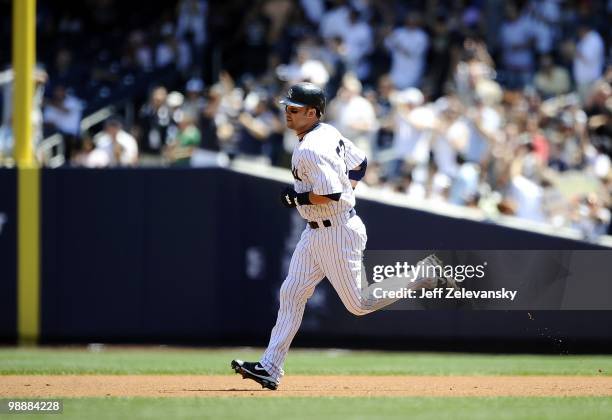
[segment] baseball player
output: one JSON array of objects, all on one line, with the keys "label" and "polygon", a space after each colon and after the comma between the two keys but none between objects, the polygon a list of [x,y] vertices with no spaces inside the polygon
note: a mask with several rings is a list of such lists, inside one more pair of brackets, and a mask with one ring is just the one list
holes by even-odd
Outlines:
[{"label": "baseball player", "polygon": [[[319,87],[310,83],[298,83],[290,88],[286,97],[280,103],[285,105],[286,126],[294,131],[299,139],[292,156],[293,187],[288,187],[281,193],[281,202],[285,207],[296,208],[307,223],[291,259],[288,275],[280,288],[280,305],[276,324],[272,330],[269,344],[259,362],[231,361],[231,367],[245,378],[253,379],[265,388],[276,390],[283,373],[283,366],[291,343],[301,323],[306,303],[321,280],[327,277],[348,310],[358,316],[367,314],[393,302],[398,299],[374,299],[361,289],[362,255],[367,241],[366,228],[354,209],[355,202],[354,187],[365,175],[367,164],[366,155],[331,125],[320,122],[326,106],[325,95]],[[423,281],[432,279],[413,279],[409,287],[425,287]],[[428,264],[440,265],[433,255],[425,259]],[[439,279],[435,279],[435,288],[447,285],[438,283]],[[404,278],[402,282],[405,287],[408,280]]]}]

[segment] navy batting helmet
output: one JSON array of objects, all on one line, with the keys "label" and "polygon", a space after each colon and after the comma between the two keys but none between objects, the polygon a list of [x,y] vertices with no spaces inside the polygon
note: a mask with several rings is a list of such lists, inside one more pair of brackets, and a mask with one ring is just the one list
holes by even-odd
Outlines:
[{"label": "navy batting helmet", "polygon": [[288,106],[303,107],[311,107],[316,109],[320,115],[324,115],[326,104],[326,100],[324,92],[321,88],[314,84],[306,82],[302,82],[292,85],[289,89],[286,97],[281,100],[280,103]]}]

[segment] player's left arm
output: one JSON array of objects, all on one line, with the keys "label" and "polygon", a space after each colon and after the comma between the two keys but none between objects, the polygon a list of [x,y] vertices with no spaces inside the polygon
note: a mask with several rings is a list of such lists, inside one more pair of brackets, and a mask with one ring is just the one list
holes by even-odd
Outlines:
[{"label": "player's left arm", "polygon": [[350,181],[353,188],[354,189],[358,183],[358,182],[362,180],[365,175],[367,168],[367,156],[361,163],[360,165],[350,170],[349,169],[348,176]]},{"label": "player's left arm", "polygon": [[348,172],[349,179],[354,190],[359,181],[361,181],[365,175],[367,168],[367,158],[365,153],[354,145],[350,140],[344,138],[343,140],[345,147],[345,160],[348,168],[350,168]]}]

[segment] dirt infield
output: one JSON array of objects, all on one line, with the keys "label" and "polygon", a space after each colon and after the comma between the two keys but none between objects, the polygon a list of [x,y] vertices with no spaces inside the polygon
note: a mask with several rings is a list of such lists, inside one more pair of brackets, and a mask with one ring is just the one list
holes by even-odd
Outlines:
[{"label": "dirt infield", "polygon": [[440,397],[461,396],[612,396],[612,377],[608,376],[399,376],[291,376],[284,378],[278,391],[263,390],[255,383],[249,380],[243,380],[238,376],[118,375],[94,375],[14,376],[0,376],[0,397],[80,397],[129,396],[158,397],[204,397],[237,396],[270,397],[295,396],[436,396]]}]

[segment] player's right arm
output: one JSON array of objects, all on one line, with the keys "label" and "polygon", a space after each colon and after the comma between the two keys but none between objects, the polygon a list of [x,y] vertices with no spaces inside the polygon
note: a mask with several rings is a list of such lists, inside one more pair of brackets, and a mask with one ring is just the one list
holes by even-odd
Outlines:
[{"label": "player's right arm", "polygon": [[310,200],[312,204],[316,205],[325,204],[329,203],[333,201],[338,201],[341,197],[341,193],[336,193],[325,195],[318,195],[311,192],[309,192],[309,200]]},{"label": "player's right arm", "polygon": [[297,193],[293,187],[286,187],[281,196],[281,202],[285,207],[292,208],[301,205],[320,205],[327,204],[333,201],[338,201],[341,197],[341,193],[336,193],[325,195],[319,195],[312,192]]},{"label": "player's right arm", "polygon": [[340,166],[335,155],[329,156],[325,150],[321,151],[310,149],[303,149],[298,163],[297,172],[311,188],[311,190],[303,193],[297,193],[293,188],[289,187],[284,190],[281,196],[281,203],[287,207],[294,207],[298,205],[324,205],[334,201],[339,201],[343,190],[342,183],[340,179],[340,173],[345,171]]}]

